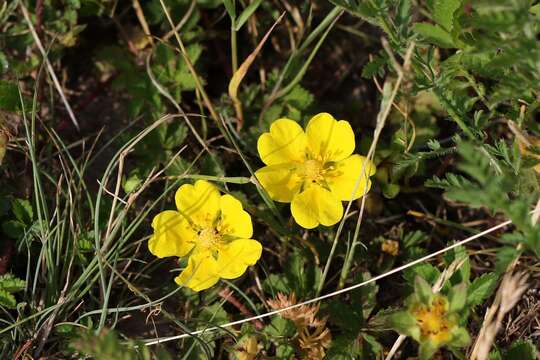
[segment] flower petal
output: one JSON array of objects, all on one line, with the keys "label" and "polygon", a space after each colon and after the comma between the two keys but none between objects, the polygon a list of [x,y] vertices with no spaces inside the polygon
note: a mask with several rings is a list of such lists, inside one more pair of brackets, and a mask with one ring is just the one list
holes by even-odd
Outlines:
[{"label": "flower petal", "polygon": [[354,133],[349,123],[343,120],[339,121],[335,120],[329,113],[320,113],[312,118],[309,122],[306,128],[306,132],[310,150],[316,159],[324,161],[339,161],[345,159],[353,153],[355,146],[355,138]]},{"label": "flower petal", "polygon": [[171,256],[177,256],[181,257],[190,252],[194,245],[196,238],[196,234],[188,223],[179,212],[168,210],[161,213],[154,217],[152,224],[154,232],[149,241],[148,246],[151,253],[160,258]]},{"label": "flower petal", "polygon": [[[369,191],[371,184],[369,177],[376,173],[376,166],[370,161],[368,161],[366,157],[355,154],[347,158],[334,164],[334,170],[330,171],[326,174],[325,179],[333,194],[341,200],[345,201],[354,200],[359,198]],[[357,190],[353,196],[352,196],[358,180],[361,174],[363,174],[359,183]]]},{"label": "flower petal", "polygon": [[242,203],[232,196],[227,194],[222,196],[220,200],[221,214],[221,221],[219,227],[219,232],[223,235],[229,235],[240,238],[249,238],[253,235],[253,230],[251,218],[247,212],[243,210]]},{"label": "flower petal", "polygon": [[219,213],[220,207],[220,195],[219,191],[214,185],[207,181],[203,180],[197,180],[194,185],[188,184],[182,185],[177,191],[175,197],[176,205],[179,211],[191,222],[200,227],[205,228],[212,226],[213,223]]},{"label": "flower petal", "polygon": [[262,161],[267,165],[271,165],[289,162],[302,162],[305,158],[307,143],[306,135],[300,125],[296,122],[289,119],[278,119],[271,124],[270,128],[270,132],[265,133],[260,136],[257,143],[257,148]]},{"label": "flower petal", "polygon": [[188,287],[195,291],[199,291],[207,289],[216,284],[219,279],[217,262],[210,252],[200,252],[189,257],[187,266],[175,279],[175,281],[178,285]]},{"label": "flower petal", "polygon": [[299,192],[303,180],[296,171],[298,164],[290,162],[281,164],[266,166],[256,171],[255,174],[262,186],[268,193],[273,200],[281,202],[291,202],[295,194]]},{"label": "flower petal", "polygon": [[327,226],[333,225],[339,221],[343,214],[343,207],[341,201],[334,196],[331,192],[318,185],[314,184],[301,193],[295,196],[291,204],[291,212],[296,222],[301,226],[308,229],[314,228],[321,224]]},{"label": "flower petal", "polygon": [[233,241],[222,248],[219,253],[217,263],[217,270],[220,277],[227,279],[232,279],[240,277],[246,270],[248,266],[253,265],[258,261],[262,253],[262,246],[258,241],[250,239],[240,239]]}]

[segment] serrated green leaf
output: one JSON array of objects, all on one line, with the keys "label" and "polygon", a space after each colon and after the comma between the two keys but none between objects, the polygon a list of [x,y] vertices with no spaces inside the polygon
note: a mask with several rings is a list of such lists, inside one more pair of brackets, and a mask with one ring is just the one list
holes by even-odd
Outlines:
[{"label": "serrated green leaf", "polygon": [[530,341],[524,340],[519,340],[514,342],[511,346],[506,353],[505,360],[534,360],[538,359],[538,352],[536,348]]},{"label": "serrated green leaf", "polygon": [[282,360],[286,360],[293,359],[294,357],[295,351],[294,347],[288,344],[281,344],[277,346],[276,351],[276,358]]},{"label": "serrated green leaf", "polygon": [[26,282],[18,278],[11,274],[7,274],[0,276],[0,289],[2,289],[7,291],[11,293],[13,293],[24,290],[26,286]]},{"label": "serrated green leaf", "polygon": [[7,221],[2,223],[2,231],[9,237],[13,239],[18,239],[23,236],[26,228],[26,225],[17,220],[9,220]]},{"label": "serrated green leaf", "polygon": [[413,26],[413,30],[423,38],[427,41],[437,46],[444,48],[455,48],[456,46],[453,40],[451,35],[445,30],[438,25],[434,25],[427,23],[415,23]]},{"label": "serrated green leaf", "polygon": [[17,303],[15,298],[11,293],[4,289],[0,288],[0,305],[12,309],[16,308]]},{"label": "serrated green leaf", "polygon": [[462,6],[462,0],[436,0],[434,4],[433,15],[433,20],[438,24],[444,29],[450,33],[453,31],[454,15],[458,9]]},{"label": "serrated green leaf", "polygon": [[17,85],[6,81],[0,80],[0,110],[11,111],[15,111],[19,109],[20,105],[20,100],[19,93]]},{"label": "serrated green leaf", "polygon": [[32,222],[33,218],[33,211],[31,203],[27,200],[23,199],[14,199],[12,202],[12,211],[16,218],[21,222],[28,225]]},{"label": "serrated green leaf", "polygon": [[277,337],[287,337],[292,336],[296,333],[296,329],[292,321],[283,318],[279,316],[275,316],[272,320],[270,324],[264,328],[264,332],[270,336]]},{"label": "serrated green leaf", "polygon": [[384,67],[387,63],[387,59],[379,56],[375,56],[372,60],[365,65],[362,70],[362,76],[363,78],[370,79],[375,76],[380,76],[384,75]]},{"label": "serrated green leaf", "polygon": [[419,276],[431,283],[433,283],[437,280],[440,275],[440,271],[432,265],[427,263],[419,264],[415,266],[404,271],[404,277],[409,285],[413,286],[416,277]]},{"label": "serrated green leaf", "polygon": [[476,278],[471,284],[468,289],[467,304],[472,307],[479,305],[487,298],[491,295],[495,288],[499,277],[496,273],[486,273]]},{"label": "serrated green leaf", "polygon": [[300,110],[304,110],[314,101],[314,96],[307,90],[301,86],[297,85],[283,98],[287,103],[291,105],[295,108]]}]

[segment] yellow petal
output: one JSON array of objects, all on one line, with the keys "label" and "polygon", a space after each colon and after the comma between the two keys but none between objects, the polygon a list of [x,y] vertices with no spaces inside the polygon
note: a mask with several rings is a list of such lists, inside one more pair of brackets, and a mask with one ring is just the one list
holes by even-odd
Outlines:
[{"label": "yellow petal", "polygon": [[293,217],[298,224],[303,227],[309,229],[317,227],[320,224],[327,226],[333,225],[341,219],[343,212],[343,207],[341,201],[334,196],[331,192],[318,185],[314,184],[301,193],[295,196],[291,204],[291,210]]},{"label": "yellow petal", "polygon": [[220,200],[221,214],[221,221],[219,225],[219,232],[224,235],[229,235],[240,238],[249,238],[253,235],[253,230],[251,218],[247,212],[243,210],[242,203],[232,196],[227,194],[222,196]]},{"label": "yellow petal", "polygon": [[160,258],[171,256],[177,256],[181,257],[190,252],[194,245],[196,238],[196,234],[179,212],[173,211],[164,211],[153,218],[152,225],[154,232],[149,241],[148,246],[151,253]]},{"label": "yellow petal", "polygon": [[335,120],[329,113],[320,113],[312,118],[309,122],[306,128],[306,132],[308,140],[309,147],[312,154],[316,159],[324,161],[339,161],[344,159],[351,155],[355,148],[355,138],[354,133],[349,123],[343,120],[339,121]]},{"label": "yellow petal", "polygon": [[291,202],[295,194],[299,192],[303,180],[296,171],[299,165],[295,163],[290,162],[281,164],[266,166],[256,171],[255,174],[262,186],[273,200],[281,202]]},{"label": "yellow petal", "polygon": [[219,253],[217,263],[217,270],[221,278],[232,279],[240,277],[246,270],[248,266],[253,265],[259,260],[262,252],[262,246],[258,241],[250,239],[239,239],[234,241],[233,241],[222,248]]},{"label": "yellow petal", "polygon": [[289,162],[300,162],[305,159],[307,140],[306,135],[300,125],[295,121],[288,119],[278,119],[271,124],[270,128],[270,132],[265,133],[260,136],[257,143],[257,148],[262,161],[267,165],[271,165]]},{"label": "yellow petal", "polygon": [[197,180],[194,185],[188,184],[182,185],[175,194],[176,205],[178,209],[189,221],[202,228],[210,227],[218,215],[220,208],[220,194],[218,189],[213,185],[207,181],[201,180]]},{"label": "yellow petal", "polygon": [[[370,161],[368,161],[366,157],[355,154],[347,158],[334,164],[335,170],[330,171],[325,175],[325,179],[333,194],[341,200],[345,201],[354,200],[359,198],[369,191],[371,184],[369,177],[375,173],[376,169],[375,165]],[[353,197],[353,192],[360,177],[361,176],[357,190]]]},{"label": "yellow petal", "polygon": [[216,284],[219,279],[217,263],[210,252],[200,252],[189,257],[187,267],[175,279],[175,281],[178,285],[188,287],[195,291],[199,291],[207,289]]}]

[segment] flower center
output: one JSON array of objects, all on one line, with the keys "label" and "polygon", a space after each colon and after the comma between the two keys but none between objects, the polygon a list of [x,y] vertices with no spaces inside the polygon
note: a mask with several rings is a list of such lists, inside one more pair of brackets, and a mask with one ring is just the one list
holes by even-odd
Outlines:
[{"label": "flower center", "polygon": [[213,228],[205,228],[199,232],[198,237],[198,245],[202,248],[209,250],[213,250],[220,246],[221,239],[221,235]]},{"label": "flower center", "polygon": [[448,341],[450,338],[450,331],[455,325],[453,321],[447,318],[444,300],[435,298],[430,306],[420,305],[412,311],[413,316],[415,317],[420,328],[421,334],[423,338],[427,338],[436,343],[442,343]]},{"label": "flower center", "polygon": [[303,165],[303,175],[306,180],[306,181],[313,182],[318,182],[323,179],[323,167],[321,162],[316,160],[307,160]]}]

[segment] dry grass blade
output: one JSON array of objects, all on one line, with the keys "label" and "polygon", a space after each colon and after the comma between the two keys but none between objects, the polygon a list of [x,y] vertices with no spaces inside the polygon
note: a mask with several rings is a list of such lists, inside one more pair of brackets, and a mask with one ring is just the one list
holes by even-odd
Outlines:
[{"label": "dry grass blade", "polygon": [[243,123],[243,116],[242,105],[238,97],[238,90],[239,86],[256,57],[259,53],[265,43],[275,27],[277,26],[284,16],[286,12],[283,12],[280,16],[274,23],[261,40],[257,46],[254,50],[244,61],[238,69],[233,75],[229,83],[228,88],[228,92],[230,97],[233,102],[234,107],[236,112],[237,120],[237,130],[241,130]]},{"label": "dry grass blade", "polygon": [[61,86],[59,81],[49,60],[47,54],[35,29],[30,18],[28,11],[21,1],[19,4],[24,17],[27,23],[29,29],[46,65],[46,67],[53,81],[54,85],[57,90],[72,121],[77,130],[80,130],[79,124]]},{"label": "dry grass blade", "polygon": [[506,315],[517,303],[522,297],[528,286],[527,282],[528,274],[524,272],[516,273],[507,272],[504,277],[491,307],[487,310],[482,327],[476,340],[470,358],[472,360],[484,360],[488,359],[489,354],[495,339],[496,335],[502,326],[502,323]]}]

